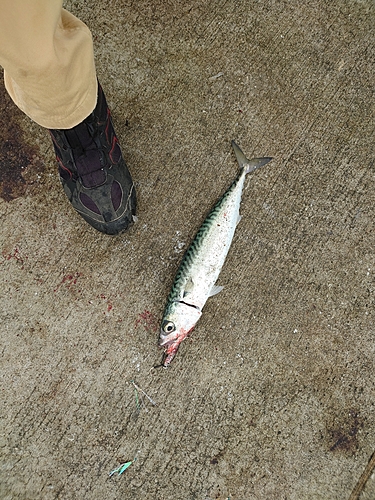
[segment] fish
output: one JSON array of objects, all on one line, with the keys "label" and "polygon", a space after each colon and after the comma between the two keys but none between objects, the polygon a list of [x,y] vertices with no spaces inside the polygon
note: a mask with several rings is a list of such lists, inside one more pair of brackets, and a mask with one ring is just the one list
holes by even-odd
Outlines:
[{"label": "fish", "polygon": [[231,143],[237,159],[240,169],[239,173],[225,193],[221,196],[207,216],[184,255],[179,267],[167,300],[160,328],[159,345],[164,351],[161,367],[168,367],[175,356],[182,341],[190,335],[202,314],[202,310],[208,298],[215,295],[224,288],[215,284],[223,266],[234,236],[237,225],[241,218],[239,212],[242,194],[246,175],[268,163],[273,158],[269,157],[247,159],[238,145],[233,140]]}]

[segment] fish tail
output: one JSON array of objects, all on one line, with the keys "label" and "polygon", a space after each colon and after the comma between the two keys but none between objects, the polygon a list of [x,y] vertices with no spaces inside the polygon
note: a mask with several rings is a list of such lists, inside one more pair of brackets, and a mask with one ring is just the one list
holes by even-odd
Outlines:
[{"label": "fish tail", "polygon": [[238,145],[233,140],[231,143],[235,153],[240,168],[245,170],[245,174],[251,173],[257,169],[268,163],[268,162],[272,160],[272,157],[254,158],[249,160],[244,154]]}]

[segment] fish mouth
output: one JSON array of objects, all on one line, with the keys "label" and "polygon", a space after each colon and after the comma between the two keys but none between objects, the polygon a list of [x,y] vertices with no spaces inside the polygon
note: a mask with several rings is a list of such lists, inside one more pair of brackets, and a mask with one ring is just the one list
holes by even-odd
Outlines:
[{"label": "fish mouth", "polygon": [[172,342],[165,351],[163,356],[162,365],[165,369],[169,366],[171,362],[174,358],[179,348],[180,344],[180,342]]},{"label": "fish mouth", "polygon": [[159,346],[162,347],[168,347],[175,342],[178,338],[178,334],[174,332],[173,333],[168,335],[164,335],[162,332],[160,335],[159,342]]},{"label": "fish mouth", "polygon": [[172,334],[166,335],[160,334],[159,346],[164,347],[165,351],[163,357],[162,366],[167,368],[175,356],[178,350],[181,343],[190,333],[194,329],[194,325],[190,330],[187,331],[183,330],[179,332],[173,332]]}]

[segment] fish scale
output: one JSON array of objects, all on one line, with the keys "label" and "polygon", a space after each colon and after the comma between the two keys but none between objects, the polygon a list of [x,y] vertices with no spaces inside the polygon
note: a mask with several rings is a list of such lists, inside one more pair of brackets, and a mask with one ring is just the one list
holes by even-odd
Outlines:
[{"label": "fish scale", "polygon": [[209,297],[219,292],[222,288],[215,285],[230,247],[239,218],[239,211],[243,187],[246,175],[269,162],[271,158],[256,158],[249,161],[233,140],[232,145],[241,169],[238,175],[227,190],[219,199],[207,216],[185,254],[181,262],[169,295],[163,316],[160,335],[159,345],[165,348],[163,366],[168,366],[175,355],[181,342],[188,336],[201,316],[204,305]]}]

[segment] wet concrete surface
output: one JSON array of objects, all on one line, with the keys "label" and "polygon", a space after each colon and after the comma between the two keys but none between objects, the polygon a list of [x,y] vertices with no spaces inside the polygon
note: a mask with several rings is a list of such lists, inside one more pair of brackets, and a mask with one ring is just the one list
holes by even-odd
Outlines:
[{"label": "wet concrete surface", "polygon": [[29,189],[35,182],[43,169],[43,162],[38,159],[38,148],[34,145],[28,145],[25,139],[25,136],[16,118],[20,118],[20,112],[14,110],[14,106],[11,99],[2,89],[0,96],[0,106],[1,110],[0,123],[1,132],[0,155],[0,197],[4,200],[8,202],[12,200],[29,194]]},{"label": "wet concrete surface", "polygon": [[[112,1],[106,3],[70,1],[65,6],[89,25],[94,35],[98,75],[106,92],[125,157],[136,183],[139,202],[138,221],[128,232],[113,238],[94,231],[72,210],[60,186],[51,143],[47,133],[21,114],[0,87],[1,278],[1,499],[229,499],[348,499],[374,450],[374,289],[375,285],[374,44],[375,7],[373,1],[251,2],[244,1]],[[195,332],[181,347],[169,370],[151,368],[162,360],[157,346],[159,321],[182,254],[208,211],[238,173],[230,142],[234,138],[248,156],[274,156],[274,161],[249,178],[242,202],[242,218],[218,283],[226,288],[208,302]],[[371,475],[360,495],[361,500],[375,499],[375,479]],[[109,477],[111,469],[137,458],[123,474]],[[156,407],[134,390],[132,380],[157,403]]]}]

